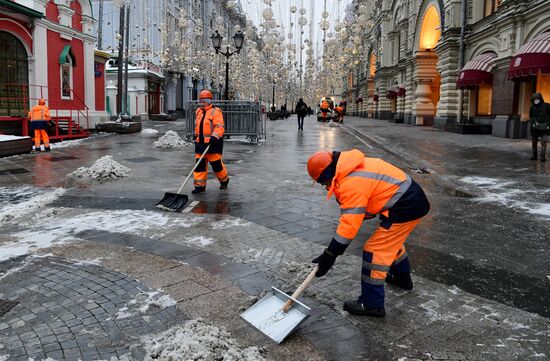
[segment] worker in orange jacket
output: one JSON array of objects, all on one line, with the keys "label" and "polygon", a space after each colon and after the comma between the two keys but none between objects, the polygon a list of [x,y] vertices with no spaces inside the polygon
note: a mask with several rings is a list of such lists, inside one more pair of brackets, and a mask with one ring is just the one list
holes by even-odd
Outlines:
[{"label": "worker in orange jacket", "polygon": [[47,132],[48,124],[51,119],[49,108],[45,104],[45,100],[41,98],[38,102],[38,105],[35,106],[29,111],[28,116],[31,122],[30,125],[30,130],[34,130],[34,139],[35,145],[33,150],[39,152],[41,151],[41,141],[43,141],[45,151],[47,152],[51,150],[49,143],[49,138]]},{"label": "worker in orange jacket", "polygon": [[221,109],[212,106],[213,95],[209,90],[202,90],[199,94],[200,107],[196,110],[195,131],[195,157],[197,161],[205,150],[208,145],[210,145],[208,152],[198,165],[194,172],[194,189],[191,193],[200,193],[206,191],[207,173],[207,165],[209,161],[220,183],[220,189],[226,189],[228,185],[229,181],[227,170],[222,160],[224,127],[224,121]]},{"label": "worker in orange jacket", "polygon": [[328,98],[324,98],[321,103],[320,108],[321,114],[322,112],[322,117],[323,121],[326,121],[326,117],[328,113],[330,110],[330,105],[328,101]]},{"label": "worker in orange jacket", "polygon": [[361,279],[361,294],[358,299],[344,302],[344,309],[352,314],[385,317],[384,300],[384,283],[388,282],[408,290],[413,288],[408,257],[403,243],[421,220],[429,211],[430,205],[421,187],[400,169],[378,158],[366,158],[361,151],[355,149],[350,151],[336,152],[319,151],[310,157],[307,164],[308,173],[316,181],[328,189],[328,199],[333,193],[340,206],[340,221],[335,235],[329,245],[321,255],[312,261],[320,266],[316,277],[323,277],[333,265],[338,255],[342,255],[359,230],[364,219],[370,219],[379,214],[381,223],[378,228],[363,245],[363,263]]},{"label": "worker in orange jacket", "polygon": [[342,124],[343,123],[344,115],[344,107],[342,106],[338,106],[336,107],[335,108],[335,113],[336,111],[337,119],[338,123]]}]

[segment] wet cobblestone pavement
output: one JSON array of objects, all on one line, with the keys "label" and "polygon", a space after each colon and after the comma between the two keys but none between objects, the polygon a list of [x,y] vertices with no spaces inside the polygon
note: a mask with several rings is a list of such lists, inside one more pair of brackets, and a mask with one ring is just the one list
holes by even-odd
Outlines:
[{"label": "wet cobblestone pavement", "polygon": [[[67,142],[49,154],[34,154],[0,159],[0,187],[27,187],[26,191],[0,197],[0,205],[27,200],[47,187],[63,187],[66,174],[107,154],[134,171],[130,178],[69,189],[46,207],[39,204],[25,216],[3,219],[0,249],[17,241],[27,255],[0,263],[0,298],[20,302],[0,317],[0,357],[10,355],[8,359],[106,359],[130,355],[139,360],[143,353],[140,335],[158,333],[186,319],[199,318],[226,327],[242,345],[263,347],[265,358],[272,360],[542,360],[550,358],[550,297],[547,291],[550,280],[548,237],[550,226],[547,218],[526,212],[514,204],[476,198],[486,190],[480,185],[459,181],[467,175],[484,175],[505,181],[518,173],[503,166],[509,146],[501,142],[478,148],[479,168],[465,156],[466,149],[478,140],[466,135],[463,148],[444,137],[425,142],[425,128],[411,128],[391,137],[393,126],[376,120],[348,119],[344,128],[331,128],[308,117],[303,132],[296,132],[295,118],[268,123],[268,140],[256,146],[229,140],[223,148],[231,180],[228,191],[217,190],[217,180],[210,174],[206,194],[191,196],[188,208],[181,214],[162,212],[153,207],[167,191],[174,191],[193,164],[192,147],[173,152],[150,147],[155,138],[139,134],[121,135],[100,134],[69,147]],[[342,302],[358,295],[362,243],[377,225],[376,220],[366,222],[347,252],[324,278],[316,280],[306,293],[304,301],[314,313],[286,342],[277,347],[237,316],[272,285],[291,293],[310,267],[310,261],[322,251],[334,233],[339,212],[336,202],[324,200],[326,193],[320,186],[312,186],[304,167],[308,156],[316,150],[359,148],[371,156],[384,158],[408,171],[426,190],[433,210],[407,242],[413,268],[415,291],[405,292],[387,286],[387,318],[380,320],[351,316],[340,310]],[[545,173],[535,164],[536,172],[521,171],[521,184],[545,193]],[[169,296],[177,305],[136,310],[146,301],[140,298],[155,292],[155,297]],[[144,122],[144,128],[182,131],[182,122]],[[509,168],[518,168],[523,160],[518,156],[511,161]],[[453,187],[475,197],[458,197]],[[442,160],[446,152],[456,154],[446,163]],[[518,150],[525,144],[513,141]]]}]

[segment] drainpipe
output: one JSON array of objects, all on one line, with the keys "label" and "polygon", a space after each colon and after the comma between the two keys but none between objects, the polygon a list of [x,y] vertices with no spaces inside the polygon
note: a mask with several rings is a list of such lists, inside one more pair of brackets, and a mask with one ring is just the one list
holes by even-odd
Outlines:
[{"label": "drainpipe", "polygon": [[[464,66],[465,50],[465,30],[467,21],[468,11],[468,5],[467,0],[462,0],[461,28],[460,38],[458,70],[460,72]],[[464,90],[460,88],[459,97],[459,104],[457,118],[457,124],[463,124],[463,112],[464,94]]]}]

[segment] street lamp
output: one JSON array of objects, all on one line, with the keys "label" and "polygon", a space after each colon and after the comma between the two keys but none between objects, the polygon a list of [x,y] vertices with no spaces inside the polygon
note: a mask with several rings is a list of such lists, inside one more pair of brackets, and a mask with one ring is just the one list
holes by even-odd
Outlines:
[{"label": "street lamp", "polygon": [[211,37],[212,43],[217,55],[218,53],[226,56],[226,66],[224,100],[229,100],[229,90],[228,86],[229,82],[229,58],[235,54],[239,54],[243,46],[244,42],[244,34],[240,30],[236,32],[233,38],[235,45],[236,50],[232,52],[229,51],[229,44],[225,52],[220,51],[221,46],[223,37],[219,33],[217,29]]}]

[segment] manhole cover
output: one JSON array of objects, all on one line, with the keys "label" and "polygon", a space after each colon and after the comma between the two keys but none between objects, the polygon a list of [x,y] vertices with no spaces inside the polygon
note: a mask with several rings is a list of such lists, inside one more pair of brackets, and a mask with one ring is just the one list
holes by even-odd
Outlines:
[{"label": "manhole cover", "polygon": [[68,160],[72,160],[79,159],[79,158],[72,156],[60,156],[58,157],[54,157],[44,158],[46,159],[53,162],[60,161]]},{"label": "manhole cover", "polygon": [[1,299],[0,300],[0,317],[7,313],[8,312],[18,304],[20,302]]},{"label": "manhole cover", "polygon": [[27,169],[23,168],[14,168],[10,169],[0,170],[0,175],[17,174],[29,173],[29,171]]},{"label": "manhole cover", "polygon": [[149,162],[156,161],[160,160],[158,158],[150,157],[138,157],[136,158],[132,158],[126,159],[124,160],[136,163]]},{"label": "manhole cover", "polygon": [[426,169],[422,168],[409,168],[416,173],[421,174],[431,174],[431,172]]}]

